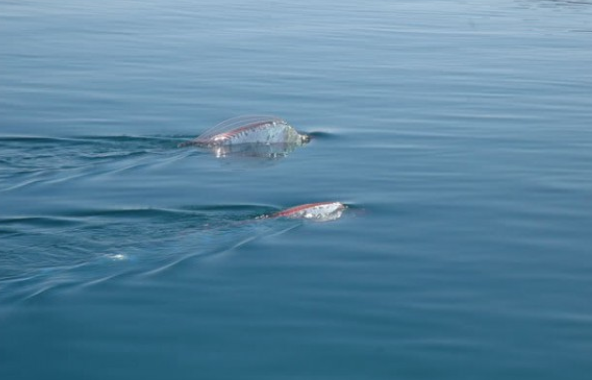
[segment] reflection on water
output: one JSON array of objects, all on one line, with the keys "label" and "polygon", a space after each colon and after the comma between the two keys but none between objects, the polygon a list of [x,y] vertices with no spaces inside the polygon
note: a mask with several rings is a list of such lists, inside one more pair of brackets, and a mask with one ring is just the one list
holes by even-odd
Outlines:
[{"label": "reflection on water", "polygon": [[208,148],[216,158],[220,159],[222,163],[237,167],[252,168],[277,164],[281,160],[285,158],[296,149],[303,145],[292,143],[276,143],[272,144],[252,143],[245,143],[241,144],[237,144],[222,146]]}]

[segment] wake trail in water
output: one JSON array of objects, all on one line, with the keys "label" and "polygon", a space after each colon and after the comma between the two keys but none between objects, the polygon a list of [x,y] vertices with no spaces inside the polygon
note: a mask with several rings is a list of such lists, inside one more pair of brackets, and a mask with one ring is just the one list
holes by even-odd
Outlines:
[{"label": "wake trail in water", "polygon": [[258,219],[254,217],[270,210],[254,206],[246,206],[241,209],[220,207],[199,209],[154,209],[102,211],[90,210],[86,213],[67,216],[0,220],[0,227],[6,235],[2,238],[3,247],[0,251],[0,304],[31,298],[51,290],[67,287],[87,286],[121,277],[154,275],[191,258],[218,254],[230,251],[257,238],[285,232],[300,225],[301,221]]},{"label": "wake trail in water", "polygon": [[[164,136],[160,137],[89,137],[70,138],[22,137],[0,137],[0,202],[0,242],[0,305],[13,301],[23,300],[63,287],[87,286],[121,277],[155,275],[191,258],[218,254],[230,251],[257,238],[286,232],[302,224],[302,219],[317,220],[333,220],[340,217],[345,206],[337,202],[328,202],[303,205],[280,212],[276,209],[252,205],[238,206],[199,206],[175,208],[91,209],[87,206],[100,203],[84,198],[82,209],[69,207],[69,192],[77,182],[68,182],[67,186],[43,187],[89,176],[92,190],[97,183],[108,183],[116,188],[130,176],[118,175],[117,180],[103,181],[102,175],[118,173],[167,164],[194,154],[211,154],[195,149],[180,149],[177,145],[187,137]],[[236,158],[242,161],[251,158],[267,162],[287,155],[288,150],[271,154],[268,150],[248,149],[241,143],[241,149]],[[37,194],[42,194],[44,202],[62,201],[49,209],[34,205]],[[26,215],[20,214],[23,206],[20,202],[32,202]],[[19,193],[23,188],[37,186],[35,191]],[[12,210],[12,215],[2,214],[2,206]],[[100,190],[94,190],[93,195],[100,194]]]},{"label": "wake trail in water", "polygon": [[[67,181],[76,178],[133,169],[154,162],[160,162],[177,158],[188,153],[175,148],[185,137],[164,136],[144,137],[122,136],[103,137],[97,136],[70,138],[26,137],[0,137],[0,151],[2,155],[0,162],[0,192],[11,191],[38,184]],[[159,160],[150,160],[156,156]]]}]

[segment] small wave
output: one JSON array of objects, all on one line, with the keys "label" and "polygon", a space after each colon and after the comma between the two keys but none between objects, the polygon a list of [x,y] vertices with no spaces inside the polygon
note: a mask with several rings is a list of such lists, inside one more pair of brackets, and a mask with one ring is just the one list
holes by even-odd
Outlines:
[{"label": "small wave", "polygon": [[22,217],[18,217],[0,218],[0,226],[12,226],[16,227],[21,226],[25,226],[37,228],[41,228],[45,227],[49,228],[62,227],[71,227],[76,225],[80,223],[76,219],[60,217],[36,216],[24,216]]}]

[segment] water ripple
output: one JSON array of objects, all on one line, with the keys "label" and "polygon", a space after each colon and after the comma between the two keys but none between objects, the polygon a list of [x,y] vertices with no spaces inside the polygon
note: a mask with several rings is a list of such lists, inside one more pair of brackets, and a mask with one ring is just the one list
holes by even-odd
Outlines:
[{"label": "water ripple", "polygon": [[298,226],[300,222],[292,220],[257,220],[256,216],[275,211],[266,206],[233,205],[234,206],[202,207],[191,206],[172,209],[145,208],[141,209],[96,210],[92,209],[64,213],[58,216],[33,216],[0,219],[0,226],[11,233],[3,238],[3,248],[0,252],[0,287],[5,300],[19,294],[21,298],[32,297],[50,290],[55,287],[100,283],[119,276],[133,274],[152,275],[159,273],[192,257],[216,254],[227,252],[259,237],[284,232]]}]

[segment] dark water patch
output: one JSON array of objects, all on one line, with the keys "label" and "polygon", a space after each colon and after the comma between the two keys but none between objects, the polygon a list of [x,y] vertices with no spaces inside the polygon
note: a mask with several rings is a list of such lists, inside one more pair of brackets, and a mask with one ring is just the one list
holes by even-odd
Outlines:
[{"label": "dark water patch", "polygon": [[79,223],[80,222],[72,218],[58,217],[32,216],[26,217],[20,217],[4,218],[0,219],[0,226],[7,226],[17,228],[45,228],[66,227],[70,227]]},{"label": "dark water patch", "polygon": [[311,140],[318,140],[322,141],[326,140],[327,141],[334,140],[339,138],[339,134],[331,132],[321,131],[316,131],[308,132],[304,132],[311,137]]}]

